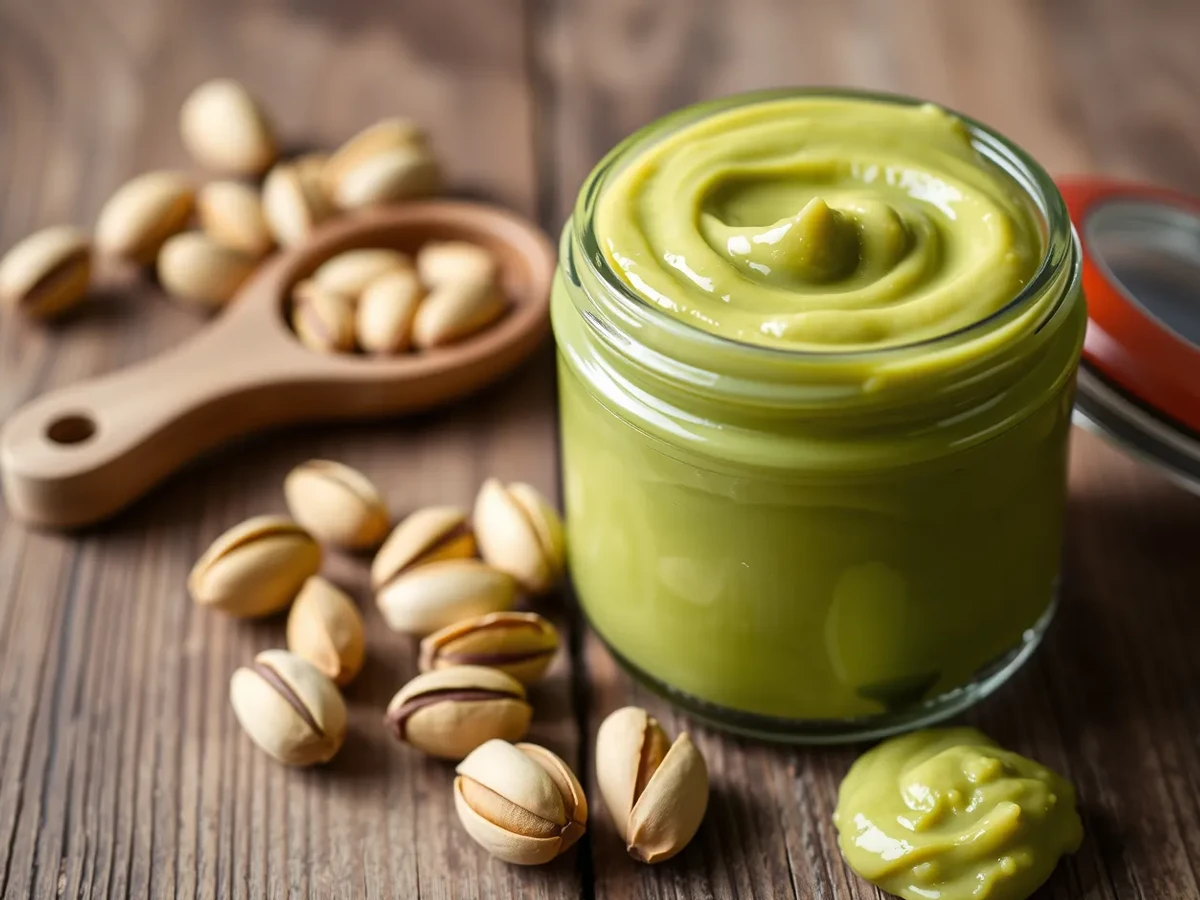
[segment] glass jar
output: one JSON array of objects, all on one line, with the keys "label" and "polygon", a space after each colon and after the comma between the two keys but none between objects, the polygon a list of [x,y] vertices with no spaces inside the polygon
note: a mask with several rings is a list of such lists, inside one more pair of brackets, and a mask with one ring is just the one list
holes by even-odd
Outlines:
[{"label": "glass jar", "polygon": [[[1043,237],[1045,255],[1033,279],[1001,310],[955,333],[918,343],[859,352],[798,351],[741,343],[694,328],[644,301],[617,276],[600,250],[594,226],[596,204],[611,176],[657,139],[722,110],[803,93],[790,91],[739,96],[684,109],[632,135],[604,158],[586,181],[563,235],[551,313],[558,347],[564,483],[571,573],[581,605],[594,630],[633,674],[692,713],[728,729],[770,738],[818,742],[874,737],[949,716],[991,692],[1029,656],[1047,627],[1056,602],[1066,490],[1066,458],[1074,378],[1087,317],[1079,279],[1079,249],[1062,199],[1047,173],[1013,143],[965,118],[976,151],[1026,192]],[[919,101],[851,92],[817,93],[897,104]]]}]

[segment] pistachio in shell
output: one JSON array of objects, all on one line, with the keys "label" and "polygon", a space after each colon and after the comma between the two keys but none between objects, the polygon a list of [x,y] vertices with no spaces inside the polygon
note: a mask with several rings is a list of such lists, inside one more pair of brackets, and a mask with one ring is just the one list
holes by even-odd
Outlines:
[{"label": "pistachio in shell", "polygon": [[461,759],[484,742],[497,738],[514,741],[524,736],[530,724],[532,709],[527,701],[524,686],[501,671],[479,666],[458,666],[419,675],[402,687],[388,705],[386,723],[396,739],[431,755],[448,759]]},{"label": "pistachio in shell", "polygon": [[657,721],[644,710],[636,707],[624,707],[608,716],[598,730],[596,746],[596,775],[601,794],[618,833],[625,842],[631,857],[646,863],[656,863],[670,858],[682,850],[696,834],[706,810],[709,791],[707,768],[699,751],[685,732],[671,744]]}]

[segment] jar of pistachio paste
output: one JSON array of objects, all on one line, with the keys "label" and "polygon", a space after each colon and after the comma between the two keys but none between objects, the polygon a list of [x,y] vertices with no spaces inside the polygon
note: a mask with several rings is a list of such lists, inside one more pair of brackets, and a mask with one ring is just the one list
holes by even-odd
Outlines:
[{"label": "jar of pistachio paste", "polygon": [[630,671],[696,714],[733,730],[790,740],[844,740],[888,733],[952,714],[997,687],[1033,650],[1053,613],[1060,565],[1070,409],[1086,316],[1079,280],[1079,250],[1061,197],[1046,172],[1017,146],[980,124],[918,100],[853,92],[792,90],[740,96],[691,107],[651,124],[613,149],[586,180],[564,234],[551,312],[559,353],[562,448],[572,576],[583,610],[597,633]]}]

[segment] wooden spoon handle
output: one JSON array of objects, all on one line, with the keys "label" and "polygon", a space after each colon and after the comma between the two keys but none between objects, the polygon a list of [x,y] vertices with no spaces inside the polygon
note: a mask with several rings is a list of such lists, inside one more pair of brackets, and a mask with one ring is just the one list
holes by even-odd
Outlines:
[{"label": "wooden spoon handle", "polygon": [[[298,247],[279,253],[262,266],[222,316],[184,344],[142,365],[44,395],[12,415],[0,433],[0,482],[12,514],[34,524],[63,528],[91,524],[119,510],[185,462],[227,440],[263,428],[307,420],[390,415],[427,408],[471,392],[512,369],[535,348],[548,328],[547,306],[555,260],[553,246],[533,224],[496,208],[456,201],[432,200],[363,212],[326,225]],[[431,240],[466,240],[488,249],[499,262],[506,289],[517,302],[502,320],[471,340],[429,352],[388,359],[372,359],[348,354],[319,355],[302,347],[285,322],[284,297],[293,285],[333,254],[353,247],[386,246],[412,253]]]},{"label": "wooden spoon handle", "polygon": [[125,505],[189,459],[236,435],[284,420],[295,405],[278,403],[280,391],[288,391],[287,372],[295,363],[290,341],[271,341],[261,328],[246,328],[241,310],[232,310],[187,342],[149,361],[112,374],[47,393],[13,414],[0,432],[0,468],[5,496],[13,514],[29,522],[54,527],[77,527],[101,519]]}]

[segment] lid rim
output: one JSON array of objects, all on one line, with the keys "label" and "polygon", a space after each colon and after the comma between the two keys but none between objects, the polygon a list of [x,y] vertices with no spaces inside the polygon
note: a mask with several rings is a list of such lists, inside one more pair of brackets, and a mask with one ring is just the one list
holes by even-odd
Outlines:
[{"label": "lid rim", "polygon": [[1126,455],[1149,465],[1190,492],[1200,495],[1200,437],[1179,423],[1161,417],[1155,409],[1145,407],[1135,396],[1125,394],[1118,385],[1113,384],[1086,362],[1081,362],[1078,374],[1074,420],[1077,425],[1100,436]]},{"label": "lid rim", "polygon": [[1058,181],[1083,249],[1082,282],[1088,307],[1089,321],[1082,358],[1122,390],[1193,432],[1200,434],[1200,350],[1127,295],[1127,289],[1110,276],[1108,267],[1097,261],[1087,226],[1089,218],[1105,204],[1121,201],[1165,205],[1200,218],[1200,200],[1166,188],[1129,182],[1092,178],[1068,178]]}]

